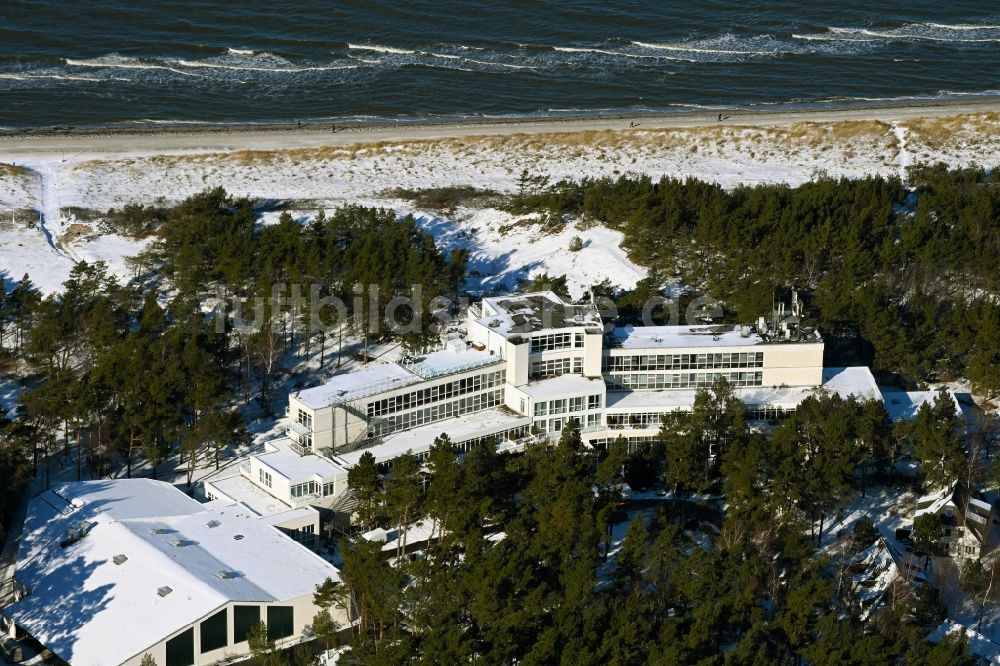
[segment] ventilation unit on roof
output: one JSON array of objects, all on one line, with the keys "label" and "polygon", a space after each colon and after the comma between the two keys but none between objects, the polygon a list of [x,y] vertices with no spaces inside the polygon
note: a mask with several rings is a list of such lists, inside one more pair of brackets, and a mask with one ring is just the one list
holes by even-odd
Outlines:
[{"label": "ventilation unit on roof", "polygon": [[495,319],[491,321],[490,321],[488,325],[489,327],[494,328],[498,328],[500,325],[500,321]]},{"label": "ventilation unit on roof", "polygon": [[127,556],[123,554],[118,554],[113,557],[114,564],[118,565],[122,564],[128,560]]},{"label": "ventilation unit on roof", "polygon": [[167,586],[162,586],[157,589],[157,594],[161,597],[165,597],[173,591],[171,587]]},{"label": "ventilation unit on roof", "polygon": [[215,528],[221,525],[221,522],[217,520],[213,519],[208,522],[207,525],[210,528]]},{"label": "ventilation unit on roof", "polygon": [[156,535],[160,535],[169,534],[175,531],[168,528],[154,528],[151,532]]},{"label": "ventilation unit on roof", "polygon": [[185,539],[176,539],[172,541],[171,540],[171,544],[176,547],[185,547],[195,545],[196,542],[191,540]]},{"label": "ventilation unit on roof", "polygon": [[241,577],[240,573],[236,571],[231,571],[223,570],[215,573],[216,577],[223,580],[229,580]]},{"label": "ventilation unit on roof", "polygon": [[244,537],[245,536],[241,534],[237,534],[233,536],[234,540],[242,540]]}]

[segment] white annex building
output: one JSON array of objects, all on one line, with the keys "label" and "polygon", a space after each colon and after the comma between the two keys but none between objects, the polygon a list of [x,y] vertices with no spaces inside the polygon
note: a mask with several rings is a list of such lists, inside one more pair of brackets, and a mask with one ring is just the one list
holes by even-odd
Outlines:
[{"label": "white annex building", "polygon": [[[37,649],[73,666],[138,665],[146,653],[160,666],[201,666],[248,655],[247,633],[254,624],[266,622],[269,636],[283,646],[301,641],[317,610],[312,598],[316,585],[328,578],[340,580],[336,568],[238,504],[220,501],[201,504],[167,483],[144,479],[63,483],[30,501],[19,548],[15,576],[16,602],[3,609],[0,622],[7,635],[35,645]],[[346,625],[345,613],[333,608],[335,619]]]},{"label": "white annex building", "polygon": [[204,483],[209,497],[242,501],[265,491],[276,521],[287,511],[309,505],[338,510],[345,495],[347,471],[367,451],[382,465],[409,451],[423,458],[436,437],[446,432],[461,451],[488,441],[508,451],[540,437],[556,437],[572,418],[579,422],[584,443],[600,447],[622,435],[633,445],[656,438],[664,414],[692,408],[697,390],[725,377],[745,404],[750,420],[760,425],[782,419],[811,394],[825,391],[865,399],[883,399],[867,367],[823,368],[824,343],[817,330],[801,326],[797,304],[751,326],[711,325],[608,328],[593,304],[569,305],[548,291],[484,299],[468,309],[465,338],[450,339],[443,349],[417,357],[407,357],[334,376],[324,384],[293,393],[289,399],[287,437],[268,444],[264,453],[250,456],[237,471]]}]

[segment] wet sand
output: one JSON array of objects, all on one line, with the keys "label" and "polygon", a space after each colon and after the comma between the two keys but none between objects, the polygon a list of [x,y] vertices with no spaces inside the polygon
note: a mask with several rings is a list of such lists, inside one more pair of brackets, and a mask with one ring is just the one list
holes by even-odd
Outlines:
[{"label": "wet sand", "polygon": [[60,128],[0,132],[0,161],[9,161],[13,158],[86,155],[96,157],[130,154],[153,154],[179,152],[219,152],[245,150],[277,150],[307,147],[342,146],[383,142],[428,141],[478,136],[656,129],[679,129],[719,125],[744,126],[772,126],[808,122],[826,124],[847,121],[874,120],[888,122],[924,117],[939,117],[1000,111],[1000,100],[989,99],[941,103],[813,110],[739,111],[724,112],[720,122],[718,112],[696,112],[651,116],[596,116],[561,118],[500,120],[488,119],[457,122],[418,122],[338,125],[335,132],[332,125],[156,125],[122,128]]}]

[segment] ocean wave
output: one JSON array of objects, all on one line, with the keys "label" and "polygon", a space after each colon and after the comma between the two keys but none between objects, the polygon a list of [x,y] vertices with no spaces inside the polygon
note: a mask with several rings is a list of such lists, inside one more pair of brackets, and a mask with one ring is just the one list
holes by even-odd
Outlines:
[{"label": "ocean wave", "polygon": [[[42,79],[99,82],[109,80],[101,77],[92,77],[79,75],[35,73],[0,73],[0,79],[25,81]],[[128,79],[114,77],[110,80],[128,81]]]},{"label": "ocean wave", "polygon": [[131,58],[126,58],[114,55],[93,59],[65,59],[66,66],[75,67],[84,67],[114,69],[157,70],[162,70],[186,76],[204,78],[208,78],[203,75],[191,72],[187,72],[167,65],[150,63]]},{"label": "ocean wave", "polygon": [[413,54],[417,51],[393,47],[367,44],[360,44],[348,43],[346,47],[350,50],[359,50],[403,55]]},{"label": "ocean wave", "polygon": [[[648,49],[667,51],[671,52],[713,56],[722,55],[749,56],[775,56],[780,54],[780,48],[773,41],[769,35],[745,39],[741,39],[729,34],[716,38],[677,43],[654,43],[638,41],[630,42],[635,46]],[[768,44],[769,48],[754,48],[754,44]],[[746,43],[747,48],[739,48]]]},{"label": "ocean wave", "polygon": [[351,69],[356,69],[358,65],[314,66],[308,66],[300,67],[289,64],[289,66],[258,66],[206,61],[179,60],[178,65],[191,68],[209,68],[226,70],[267,72],[278,73],[294,73],[316,71],[333,71]]},{"label": "ocean wave", "polygon": [[909,23],[896,28],[881,29],[854,27],[828,27],[826,32],[811,34],[792,34],[793,39],[819,41],[868,42],[894,42],[923,41],[944,43],[967,44],[1000,43],[1000,26],[992,25],[925,23]]},{"label": "ocean wave", "polygon": [[255,55],[255,51],[247,49],[228,48],[226,53],[233,55],[250,56]]}]

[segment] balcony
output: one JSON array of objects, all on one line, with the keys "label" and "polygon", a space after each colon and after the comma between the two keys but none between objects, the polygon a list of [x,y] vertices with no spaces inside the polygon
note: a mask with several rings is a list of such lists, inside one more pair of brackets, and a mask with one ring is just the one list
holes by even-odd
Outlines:
[{"label": "balcony", "polygon": [[300,437],[308,435],[312,433],[312,428],[296,421],[291,421],[286,427],[286,433],[294,433]]}]

